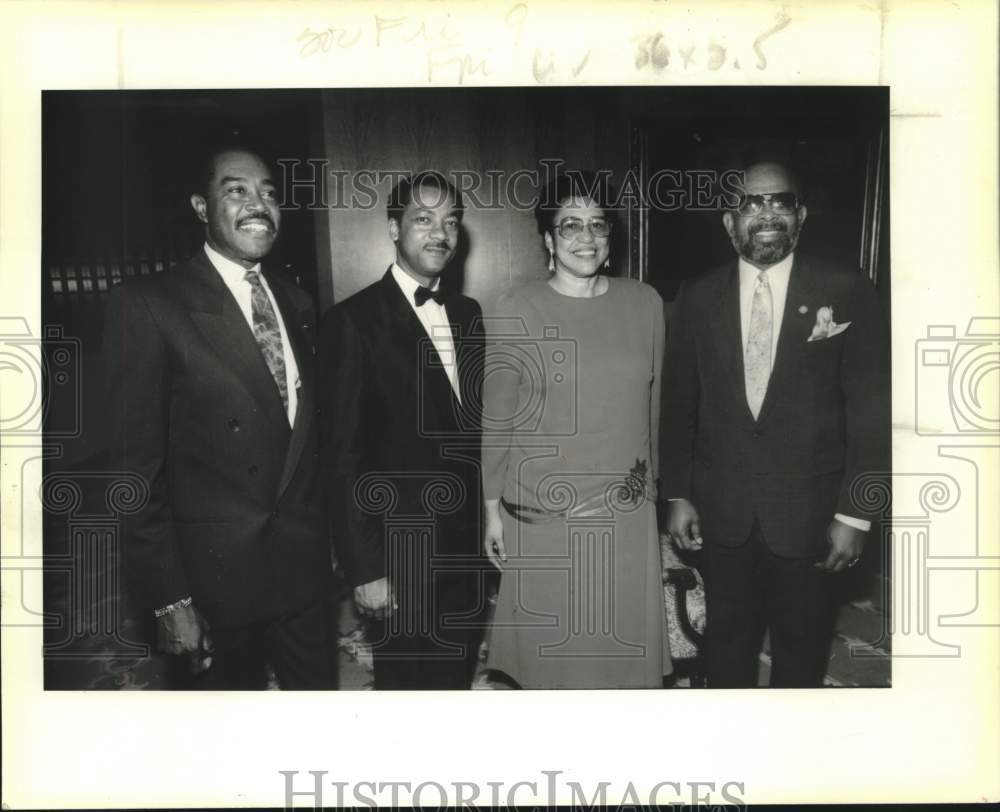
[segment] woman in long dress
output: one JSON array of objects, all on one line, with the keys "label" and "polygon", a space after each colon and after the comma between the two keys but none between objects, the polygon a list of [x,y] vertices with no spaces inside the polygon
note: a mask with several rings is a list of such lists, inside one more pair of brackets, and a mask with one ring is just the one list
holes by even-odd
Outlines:
[{"label": "woman in long dress", "polygon": [[597,199],[591,177],[560,175],[543,193],[535,214],[549,257],[549,277],[516,288],[502,298],[489,325],[484,387],[483,479],[486,509],[484,553],[503,572],[489,642],[488,668],[501,671],[523,688],[656,688],[671,671],[655,511],[660,382],[664,337],[663,303],[655,290],[642,282],[603,275],[609,261],[612,231],[611,210]]}]

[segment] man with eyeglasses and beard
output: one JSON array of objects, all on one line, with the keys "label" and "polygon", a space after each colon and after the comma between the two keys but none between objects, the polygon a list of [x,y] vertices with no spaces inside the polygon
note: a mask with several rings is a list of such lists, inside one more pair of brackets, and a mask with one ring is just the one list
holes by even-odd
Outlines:
[{"label": "man with eyeglasses and beard", "polygon": [[770,633],[771,687],[810,687],[822,685],[833,626],[832,576],[858,564],[872,518],[852,495],[852,485],[863,473],[887,471],[890,433],[890,370],[886,321],[872,284],[858,272],[795,251],[808,212],[790,170],[772,162],[748,167],[739,208],[723,214],[723,223],[739,259],[685,283],[679,293],[669,334],[664,371],[661,493],[666,500],[667,530],[675,544],[685,550],[701,550],[707,602],[706,667],[710,687],[756,686],[763,631]]}]

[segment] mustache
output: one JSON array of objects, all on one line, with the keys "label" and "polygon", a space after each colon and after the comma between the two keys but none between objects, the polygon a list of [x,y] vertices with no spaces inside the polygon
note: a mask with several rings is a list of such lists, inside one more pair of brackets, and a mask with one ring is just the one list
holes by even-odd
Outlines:
[{"label": "mustache", "polygon": [[762,222],[752,225],[748,230],[748,235],[753,236],[759,232],[765,230],[787,233],[788,229],[787,224],[780,220]]},{"label": "mustache", "polygon": [[260,213],[246,216],[236,221],[236,226],[239,227],[248,222],[261,221],[266,222],[272,229],[276,229],[276,226],[272,217],[267,212],[262,212]]}]

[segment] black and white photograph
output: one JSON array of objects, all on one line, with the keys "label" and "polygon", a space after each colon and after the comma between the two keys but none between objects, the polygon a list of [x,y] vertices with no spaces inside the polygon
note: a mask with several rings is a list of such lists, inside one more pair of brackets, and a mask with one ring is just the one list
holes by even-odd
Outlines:
[{"label": "black and white photograph", "polygon": [[1000,692],[996,691],[1000,645],[1000,296],[999,9],[985,0],[786,3],[779,0],[626,0],[613,6],[540,0],[267,0],[209,3],[0,3],[0,624],[4,809],[406,808],[743,809],[757,805],[994,803],[1000,799]]},{"label": "black and white photograph", "polygon": [[891,684],[889,623],[891,564],[877,525],[887,517],[890,468],[888,92],[887,88],[561,88],[52,92],[42,98],[42,303],[53,351],[73,355],[49,381],[47,427],[64,451],[47,462],[45,478],[45,611],[60,619],[45,634],[45,687],[54,690],[382,690],[887,687]]}]

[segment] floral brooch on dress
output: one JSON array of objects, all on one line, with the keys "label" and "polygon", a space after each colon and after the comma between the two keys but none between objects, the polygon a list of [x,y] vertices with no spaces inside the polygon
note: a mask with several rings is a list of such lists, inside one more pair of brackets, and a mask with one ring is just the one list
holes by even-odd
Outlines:
[{"label": "floral brooch on dress", "polygon": [[646,460],[640,460],[637,458],[635,464],[625,478],[622,488],[622,495],[623,501],[631,502],[633,505],[638,504],[640,498],[645,495],[646,488],[647,464]]}]

